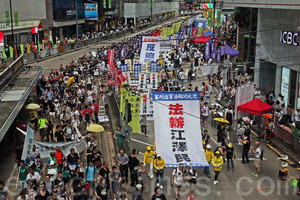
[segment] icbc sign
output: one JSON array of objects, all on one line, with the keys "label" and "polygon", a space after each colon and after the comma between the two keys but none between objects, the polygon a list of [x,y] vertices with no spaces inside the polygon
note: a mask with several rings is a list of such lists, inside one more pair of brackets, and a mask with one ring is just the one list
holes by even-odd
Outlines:
[{"label": "icbc sign", "polygon": [[300,34],[298,33],[294,33],[286,31],[281,31],[280,42],[287,44],[291,44],[295,46],[298,46],[298,43],[296,41],[296,37]]}]

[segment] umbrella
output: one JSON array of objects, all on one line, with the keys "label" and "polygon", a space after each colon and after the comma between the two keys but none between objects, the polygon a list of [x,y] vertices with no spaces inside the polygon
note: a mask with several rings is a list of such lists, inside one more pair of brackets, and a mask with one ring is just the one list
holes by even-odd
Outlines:
[{"label": "umbrella", "polygon": [[31,103],[27,105],[26,108],[26,109],[33,110],[40,108],[40,106],[39,105],[34,103]]},{"label": "umbrella", "polygon": [[86,130],[93,132],[100,132],[104,131],[104,129],[101,125],[95,124],[88,126],[88,129]]},{"label": "umbrella", "polygon": [[229,121],[223,118],[215,118],[212,120],[219,121],[220,122],[229,124]]},{"label": "umbrella", "polygon": [[75,77],[70,77],[67,82],[67,86],[71,85],[71,84],[73,81]]}]

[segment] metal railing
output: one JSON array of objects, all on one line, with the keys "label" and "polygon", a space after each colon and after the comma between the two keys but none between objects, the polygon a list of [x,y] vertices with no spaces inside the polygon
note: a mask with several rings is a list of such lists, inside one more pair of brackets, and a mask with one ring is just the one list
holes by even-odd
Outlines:
[{"label": "metal railing", "polygon": [[[66,53],[72,51],[76,50],[85,46],[92,44],[97,44],[108,40],[112,40],[126,35],[135,33],[144,29],[146,29],[157,25],[163,22],[165,22],[172,19],[174,17],[168,17],[149,23],[134,27],[135,28],[128,28],[115,32],[109,33],[103,36],[93,37],[95,38],[89,38],[85,40],[81,40],[75,41],[71,43],[65,43],[65,44],[62,42],[58,44],[55,44],[53,48],[51,43],[49,48],[48,49],[49,44],[48,43],[40,44],[45,46],[45,50],[27,53],[24,54],[24,60],[28,61],[27,62],[27,63],[31,63],[37,61],[46,59],[49,57],[57,56],[57,55]],[[8,58],[3,60],[5,61],[7,66],[9,66],[12,62],[13,64],[13,58]],[[1,70],[0,73],[1,75]]]}]

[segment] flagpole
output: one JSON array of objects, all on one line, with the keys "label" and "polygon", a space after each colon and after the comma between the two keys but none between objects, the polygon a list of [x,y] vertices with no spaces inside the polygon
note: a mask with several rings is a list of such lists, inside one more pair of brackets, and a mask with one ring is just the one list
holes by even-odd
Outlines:
[{"label": "flagpole", "polygon": [[[13,24],[12,9],[12,5],[11,0],[9,0],[10,8],[10,12],[11,24],[11,28],[13,39],[13,45],[15,46],[16,45],[15,41],[14,32]],[[13,58],[15,61],[16,57],[15,59],[15,54],[13,54]]]}]

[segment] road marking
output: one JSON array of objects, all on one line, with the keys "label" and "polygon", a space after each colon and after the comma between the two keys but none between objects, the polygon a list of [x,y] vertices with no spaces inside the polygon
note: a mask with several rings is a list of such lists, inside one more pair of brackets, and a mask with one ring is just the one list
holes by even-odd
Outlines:
[{"label": "road marking", "polygon": [[[279,155],[281,158],[282,156],[282,154],[269,144],[266,144],[266,145]],[[289,160],[286,161],[288,162],[292,165],[294,165],[294,163]]]},{"label": "road marking", "polygon": [[144,155],[144,153],[140,152],[139,153],[139,154]]},{"label": "road marking", "polygon": [[[144,133],[135,133],[133,134],[138,134],[142,135],[146,137]],[[147,134],[147,137],[153,137],[151,135]]]},{"label": "road marking", "polygon": [[[241,161],[242,159],[243,158],[238,158],[235,160],[237,160]],[[249,158],[249,160],[255,160],[255,158]],[[267,158],[263,158],[263,160],[267,160]]]},{"label": "road marking", "polygon": [[153,147],[153,145],[148,143],[147,143],[134,139],[131,138],[130,140],[136,142],[149,146]]}]

